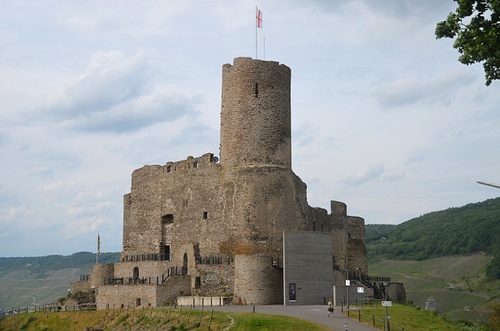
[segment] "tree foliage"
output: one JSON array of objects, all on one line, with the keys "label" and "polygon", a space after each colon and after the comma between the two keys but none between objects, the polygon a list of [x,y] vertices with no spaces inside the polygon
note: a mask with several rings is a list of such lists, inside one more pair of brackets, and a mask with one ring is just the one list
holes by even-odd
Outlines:
[{"label": "tree foliage", "polygon": [[489,86],[493,80],[500,79],[500,0],[453,0],[459,4],[456,11],[449,14],[446,20],[438,23],[436,27],[435,34],[438,39],[443,38],[455,38],[454,47],[460,52],[459,61],[462,63],[468,65],[475,63],[483,63],[485,73],[486,83]]},{"label": "tree foliage", "polygon": [[426,214],[395,226],[365,225],[365,232],[368,256],[369,258],[384,257],[392,259],[413,260],[423,260],[436,257],[476,253],[481,252],[494,255],[494,259],[488,267],[487,274],[490,279],[500,279],[500,198],[496,198],[477,203],[469,204],[459,208],[450,208],[446,210]]}]

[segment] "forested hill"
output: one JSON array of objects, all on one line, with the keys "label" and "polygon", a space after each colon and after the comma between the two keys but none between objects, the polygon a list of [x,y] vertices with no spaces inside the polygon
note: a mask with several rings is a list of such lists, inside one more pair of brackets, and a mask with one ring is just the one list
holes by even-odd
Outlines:
[{"label": "forested hill", "polygon": [[[35,274],[42,275],[47,271],[52,270],[59,270],[69,268],[80,268],[88,271],[96,261],[96,254],[89,252],[79,252],[68,256],[56,255],[52,255],[40,257],[0,257],[0,273],[16,270],[28,270]],[[99,257],[99,262],[108,263],[119,261],[120,253],[101,253]]]},{"label": "forested hill", "polygon": [[365,225],[367,250],[369,259],[382,257],[392,259],[415,260],[423,260],[435,257],[455,255],[464,255],[482,252],[496,255],[488,270],[488,274],[491,278],[500,279],[500,198],[496,198],[477,203],[470,204],[457,208],[450,208],[446,210],[429,213],[397,225],[373,225],[369,224]]}]

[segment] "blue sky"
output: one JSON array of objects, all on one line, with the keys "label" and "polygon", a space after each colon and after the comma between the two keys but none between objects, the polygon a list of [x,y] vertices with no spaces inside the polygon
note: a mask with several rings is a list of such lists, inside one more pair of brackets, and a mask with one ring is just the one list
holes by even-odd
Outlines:
[{"label": "blue sky", "polygon": [[457,61],[458,53],[452,47],[453,40],[435,40],[434,25],[455,8],[452,0],[365,0],[181,1],[40,1],[1,1],[0,10],[0,256],[34,256],[96,250],[97,233],[101,235],[101,251],[121,251],[123,195],[129,192],[132,171],[146,164],[163,164],[219,150],[221,66],[240,56],[255,57],[255,6],[263,10],[263,29],[258,31],[258,58],[286,63],[292,70],[293,170],[307,183],[310,206],[329,208],[330,199],[347,202],[349,214],[364,217],[367,224],[382,223],[397,224],[423,214],[498,197],[500,190],[476,184],[476,180],[500,183],[500,81],[486,88],[481,65],[464,66]]}]

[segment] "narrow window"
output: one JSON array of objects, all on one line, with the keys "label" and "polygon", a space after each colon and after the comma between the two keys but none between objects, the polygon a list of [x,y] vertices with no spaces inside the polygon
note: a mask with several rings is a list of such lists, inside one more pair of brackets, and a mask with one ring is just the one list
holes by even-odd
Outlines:
[{"label": "narrow window", "polygon": [[136,298],[136,305],[137,307],[141,305],[141,299],[140,298]]},{"label": "narrow window", "polygon": [[138,267],[135,267],[133,270],[133,277],[134,279],[138,279],[139,277],[139,271]]},{"label": "narrow window", "polygon": [[166,214],[162,216],[162,223],[165,224],[169,224],[173,223],[174,217],[172,214]]},{"label": "narrow window", "polygon": [[163,248],[162,260],[168,260],[169,262],[170,258],[170,245],[164,245]]},{"label": "narrow window", "polygon": [[204,211],[203,214],[203,219],[207,219],[208,217],[208,212]]},{"label": "narrow window", "polygon": [[196,277],[195,280],[195,289],[199,289],[201,286],[201,279],[200,277]]},{"label": "narrow window", "polygon": [[255,83],[255,87],[254,94],[255,92],[255,97],[258,97],[259,90],[258,89],[258,83]]},{"label": "narrow window", "polygon": [[166,171],[167,169],[167,173],[171,173],[172,171],[172,167],[171,166],[167,166]]},{"label": "narrow window", "polygon": [[198,161],[195,161],[193,164],[193,168],[198,168]]}]

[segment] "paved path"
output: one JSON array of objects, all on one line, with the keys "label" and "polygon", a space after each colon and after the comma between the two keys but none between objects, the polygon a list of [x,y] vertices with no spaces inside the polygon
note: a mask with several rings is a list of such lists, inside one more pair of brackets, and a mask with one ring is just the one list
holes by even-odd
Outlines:
[{"label": "paved path", "polygon": [[[205,309],[212,309],[222,311],[253,312],[254,308],[257,313],[284,315],[295,317],[314,322],[328,327],[336,331],[369,331],[380,330],[358,322],[356,320],[350,319],[347,316],[340,312],[340,307],[336,307],[334,315],[334,319],[326,316],[327,311],[327,307],[323,305],[301,305],[295,306],[273,305],[252,306],[246,305],[231,305],[229,306],[223,306],[205,307]],[[355,311],[351,311],[351,316],[356,313]]]}]

